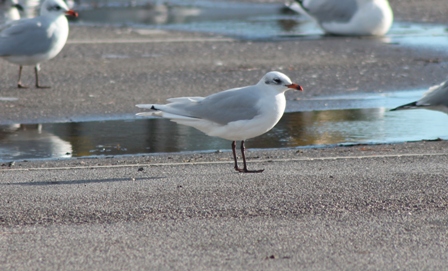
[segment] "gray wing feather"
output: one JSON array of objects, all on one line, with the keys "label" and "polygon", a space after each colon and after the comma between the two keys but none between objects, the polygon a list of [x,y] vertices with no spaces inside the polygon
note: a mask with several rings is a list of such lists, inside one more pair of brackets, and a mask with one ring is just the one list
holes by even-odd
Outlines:
[{"label": "gray wing feather", "polygon": [[[314,17],[320,22],[346,22],[350,21],[353,16],[357,11],[358,7],[356,0],[315,0],[310,2],[305,6],[301,5],[308,13]],[[302,4],[301,2],[298,3]]]},{"label": "gray wing feather", "polygon": [[261,97],[260,92],[252,86],[238,89],[229,90],[211,95],[199,102],[200,106],[198,106],[194,109],[195,113],[203,118],[222,124],[226,124],[233,121],[252,119],[259,114],[259,110],[255,106],[258,101]]},{"label": "gray wing feather", "polygon": [[252,86],[241,88],[228,90],[211,95],[201,99],[198,97],[187,98],[189,97],[170,99],[173,102],[166,105],[155,105],[156,109],[166,112],[187,117],[209,120],[221,124],[227,124],[227,123],[240,120],[251,119],[258,115],[259,112],[255,105],[260,98],[259,91]]},{"label": "gray wing feather", "polygon": [[52,40],[46,32],[47,24],[45,18],[40,17],[29,19],[24,19],[11,22],[6,29],[3,30],[0,34],[0,56],[26,55],[30,55],[47,52],[51,46]]}]

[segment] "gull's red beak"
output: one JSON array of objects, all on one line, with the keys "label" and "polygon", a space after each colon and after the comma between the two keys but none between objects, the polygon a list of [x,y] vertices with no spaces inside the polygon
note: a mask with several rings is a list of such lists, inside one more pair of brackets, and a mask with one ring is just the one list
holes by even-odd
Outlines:
[{"label": "gull's red beak", "polygon": [[297,84],[293,83],[289,85],[284,85],[287,87],[291,89],[295,89],[300,91],[304,91],[303,90],[302,86],[301,86]]},{"label": "gull's red beak", "polygon": [[71,10],[66,11],[65,14],[69,16],[76,17],[74,18],[78,17],[78,13],[76,11],[69,9]]}]

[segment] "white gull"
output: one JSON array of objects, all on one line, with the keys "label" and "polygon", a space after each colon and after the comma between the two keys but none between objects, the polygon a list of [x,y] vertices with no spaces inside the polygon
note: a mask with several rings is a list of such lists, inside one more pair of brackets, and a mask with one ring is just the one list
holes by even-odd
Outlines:
[{"label": "white gull", "polygon": [[[281,72],[272,71],[264,75],[262,79],[255,85],[231,89],[216,93],[206,97],[184,97],[167,99],[168,104],[142,104],[136,105],[137,107],[152,110],[148,112],[138,113],[139,116],[147,116],[154,115],[169,119],[177,123],[193,127],[201,131],[210,136],[218,137],[232,141],[232,149],[234,160],[234,169],[240,172],[261,172],[264,170],[256,170],[252,171],[247,169],[244,144],[245,140],[261,135],[272,129],[277,123],[283,115],[286,105],[285,92],[289,89],[303,90],[301,86],[291,82],[290,78]],[[241,148],[243,163],[243,168],[238,168],[236,153],[236,141],[241,140]]]},{"label": "white gull", "polygon": [[302,14],[307,15],[316,20],[322,29],[328,34],[345,35],[380,36],[386,34],[389,30],[393,21],[393,12],[387,0],[296,0],[297,3],[291,4],[290,8]]},{"label": "white gull", "polygon": [[19,76],[17,86],[20,88],[26,88],[21,82],[21,78],[22,66],[29,65],[35,66],[35,84],[37,88],[45,87],[39,85],[38,72],[40,68],[39,64],[56,56],[63,48],[67,40],[69,31],[69,27],[66,15],[77,17],[77,13],[67,7],[64,1],[60,0],[47,0],[42,3],[40,11],[40,16],[28,19],[22,19],[10,22],[5,29],[0,32],[0,57],[12,63],[19,65]]}]

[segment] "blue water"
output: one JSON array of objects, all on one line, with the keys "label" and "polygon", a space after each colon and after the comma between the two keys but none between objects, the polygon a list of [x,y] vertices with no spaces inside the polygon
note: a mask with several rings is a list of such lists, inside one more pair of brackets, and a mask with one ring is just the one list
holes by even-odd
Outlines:
[{"label": "blue water", "polygon": [[[230,149],[230,141],[207,136],[193,128],[177,124],[164,119],[137,119],[63,123],[53,123],[34,125],[9,125],[0,127],[0,161],[5,161],[29,159],[123,155],[132,154],[157,153]],[[371,109],[356,109],[313,111],[286,113],[279,123],[270,131],[263,135],[247,141],[247,148],[270,148],[299,147],[323,145],[352,144],[392,143],[410,141],[442,139],[448,139],[448,115],[439,112],[424,110],[390,111],[384,108],[375,108]]]}]

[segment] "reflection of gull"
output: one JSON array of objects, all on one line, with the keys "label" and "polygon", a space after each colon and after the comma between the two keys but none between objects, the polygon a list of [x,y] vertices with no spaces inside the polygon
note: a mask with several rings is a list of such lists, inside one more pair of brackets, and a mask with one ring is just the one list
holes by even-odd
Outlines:
[{"label": "reflection of gull", "polygon": [[[141,104],[136,107],[150,109],[151,112],[140,113],[136,115],[154,115],[170,119],[177,123],[193,127],[205,133],[210,136],[214,136],[233,141],[232,148],[236,170],[240,172],[261,172],[264,170],[254,171],[249,171],[246,166],[244,140],[255,137],[265,133],[273,128],[283,115],[286,105],[286,101],[284,93],[289,89],[302,90],[302,87],[294,83],[285,75],[279,72],[269,72],[255,85],[227,90],[205,97],[184,97],[167,99],[169,103],[164,105],[156,104]],[[241,140],[241,149],[244,169],[238,168],[236,156],[236,140]]]},{"label": "reflection of gull", "polygon": [[298,4],[291,4],[290,8],[315,19],[324,31],[330,34],[343,35],[371,35],[380,36],[385,34],[389,29],[393,21],[393,13],[387,0],[296,0]]},{"label": "reflection of gull", "polygon": [[105,22],[103,21],[116,22],[133,22],[147,24],[159,24],[182,23],[186,21],[191,17],[198,16],[201,12],[201,10],[196,8],[179,6],[173,6],[163,3],[159,4],[146,4],[148,5],[125,8],[108,7],[99,9],[89,10],[84,10],[83,17],[84,20],[93,22],[98,21]]},{"label": "reflection of gull", "polygon": [[148,10],[143,9],[139,9],[137,12],[137,17],[143,21],[152,23],[157,24],[161,24],[166,22],[168,17],[168,8],[165,4],[161,3],[155,3],[157,4],[151,6],[150,8],[150,12],[148,12]]},{"label": "reflection of gull", "polygon": [[[201,13],[201,9],[193,7],[185,6],[181,6],[171,5],[162,1],[158,1],[152,5],[148,5],[146,10],[139,8],[137,15],[137,17],[141,22],[153,24],[181,23],[185,22],[189,17],[193,17],[197,16]],[[121,9],[120,12],[124,12]]]},{"label": "reflection of gull", "polygon": [[416,109],[421,108],[433,110],[440,111],[444,112],[448,114],[448,80],[440,84],[430,87],[428,91],[422,96],[422,98],[417,101],[397,107],[398,108],[391,109],[391,111],[409,109]]},{"label": "reflection of gull", "polygon": [[170,7],[168,15],[169,15],[167,23],[183,23],[187,21],[190,17],[196,17],[200,15],[201,15],[201,9],[192,7],[180,7],[172,6],[174,7]]},{"label": "reflection of gull", "polygon": [[0,126],[0,158],[5,157],[11,160],[33,158],[54,158],[71,157],[72,151],[72,147],[70,143],[42,129],[42,125],[17,125]]},{"label": "reflection of gull", "polygon": [[19,10],[23,12],[23,7],[21,6],[17,0],[0,0],[0,23],[7,23],[11,21],[20,19],[20,15]]}]

